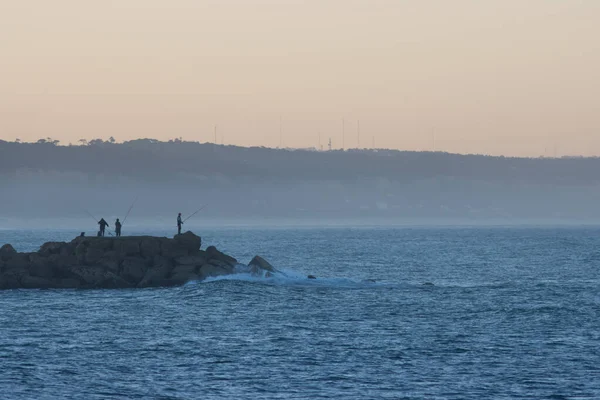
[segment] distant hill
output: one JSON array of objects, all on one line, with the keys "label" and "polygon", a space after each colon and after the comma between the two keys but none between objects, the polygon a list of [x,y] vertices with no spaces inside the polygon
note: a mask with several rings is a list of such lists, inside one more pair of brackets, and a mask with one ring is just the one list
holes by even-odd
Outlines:
[{"label": "distant hill", "polygon": [[163,142],[151,139],[141,139],[118,144],[96,140],[81,146],[59,146],[52,142],[30,143],[0,142],[0,181],[2,187],[0,217],[71,215],[74,205],[84,204],[103,213],[116,214],[136,195],[145,198],[137,211],[146,215],[171,215],[175,209],[192,208],[200,202],[212,203],[210,217],[265,217],[320,218],[324,216],[339,218],[387,217],[400,219],[409,218],[577,218],[582,219],[599,218],[600,190],[600,158],[516,158],[453,154],[437,152],[415,152],[382,150],[313,151],[230,146],[177,141]]},{"label": "distant hill", "polygon": [[453,154],[437,152],[414,152],[391,150],[375,150],[317,151],[228,146],[190,142],[162,142],[151,139],[140,139],[119,144],[98,141],[87,146],[60,146],[50,143],[19,143],[0,141],[0,173],[11,173],[19,169],[26,169],[50,171],[76,171],[90,175],[129,176],[150,181],[180,179],[186,179],[188,175],[221,175],[233,180],[251,178],[279,181],[310,180],[321,181],[330,180],[353,181],[358,179],[385,178],[403,182],[443,177],[491,182],[575,185],[584,184],[595,184],[600,182],[600,176],[597,172],[600,165],[600,158],[516,158]]}]

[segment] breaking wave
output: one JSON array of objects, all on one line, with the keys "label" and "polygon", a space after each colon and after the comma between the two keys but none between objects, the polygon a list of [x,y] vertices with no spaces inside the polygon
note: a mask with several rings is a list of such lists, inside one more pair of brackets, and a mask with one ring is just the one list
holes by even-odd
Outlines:
[{"label": "breaking wave", "polygon": [[255,283],[268,285],[289,286],[326,287],[353,288],[361,288],[377,286],[390,286],[390,283],[380,282],[373,280],[354,280],[349,278],[337,277],[317,277],[313,279],[304,274],[291,270],[278,270],[272,273],[262,270],[257,273],[250,272],[250,271],[241,267],[233,274],[207,278],[200,282],[193,282],[200,284],[209,284],[222,281],[238,281]]}]

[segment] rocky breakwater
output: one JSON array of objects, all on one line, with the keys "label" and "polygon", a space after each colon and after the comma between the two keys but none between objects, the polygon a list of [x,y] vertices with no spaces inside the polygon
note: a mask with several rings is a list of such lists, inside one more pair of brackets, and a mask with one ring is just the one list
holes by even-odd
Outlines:
[{"label": "rocky breakwater", "polygon": [[19,253],[9,244],[0,247],[0,289],[33,288],[138,288],[182,285],[187,282],[240,272],[246,272],[261,276],[267,276],[275,271],[269,263],[257,256],[247,266],[238,263],[236,259],[221,252],[212,246],[201,251],[201,238],[191,232],[176,235],[173,239],[145,236],[117,237],[78,237],[70,242],[51,242],[43,244],[37,252],[29,253]]}]

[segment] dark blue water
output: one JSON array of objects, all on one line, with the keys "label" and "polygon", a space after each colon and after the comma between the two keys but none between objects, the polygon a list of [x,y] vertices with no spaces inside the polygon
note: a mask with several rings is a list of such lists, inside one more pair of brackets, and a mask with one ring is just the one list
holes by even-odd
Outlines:
[{"label": "dark blue water", "polygon": [[[204,243],[215,245],[245,262],[259,253],[285,272],[268,281],[242,276],[166,289],[76,291],[0,291],[0,398],[5,399],[314,399],[600,399],[600,228],[416,228],[308,229],[217,229],[201,231]],[[21,251],[36,249],[43,241],[73,238],[72,231],[0,231],[0,243],[11,242]],[[320,277],[314,281],[303,278],[308,273]]]}]

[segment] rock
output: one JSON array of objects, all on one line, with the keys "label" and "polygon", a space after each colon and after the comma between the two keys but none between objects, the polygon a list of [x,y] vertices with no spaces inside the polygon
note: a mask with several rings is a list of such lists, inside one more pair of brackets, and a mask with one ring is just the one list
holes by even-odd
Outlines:
[{"label": "rock", "polygon": [[162,281],[168,276],[171,271],[173,267],[172,261],[170,259],[160,256],[155,256],[153,260],[152,266],[147,270],[142,280],[138,283],[137,287],[147,287],[160,286]]},{"label": "rock", "polygon": [[114,259],[108,258],[104,258],[102,259],[96,263],[96,265],[116,274],[118,274],[120,270],[120,262]]},{"label": "rock", "polygon": [[29,266],[29,274],[34,277],[45,278],[52,279],[55,274],[53,269],[52,264],[47,258],[43,257],[36,253],[34,253],[29,256],[30,263]]},{"label": "rock", "polygon": [[7,271],[0,275],[0,289],[17,289],[22,287],[20,281],[22,276],[26,274],[24,270],[13,270],[11,271]]},{"label": "rock", "polygon": [[52,265],[57,266],[65,266],[76,265],[77,263],[77,259],[75,255],[73,255],[53,254],[46,258]]},{"label": "rock", "polygon": [[98,288],[124,288],[131,287],[131,284],[115,274],[107,270],[98,267],[82,266],[76,266],[70,268],[71,273],[81,282],[83,287]]},{"label": "rock", "polygon": [[0,260],[5,261],[7,261],[17,254],[17,251],[9,244],[4,244],[0,249]]},{"label": "rock", "polygon": [[171,240],[161,243],[161,251],[160,255],[169,258],[173,259],[189,255],[189,250],[184,247],[179,247],[175,241]]},{"label": "rock", "polygon": [[197,272],[199,268],[193,265],[177,265],[172,270],[169,279],[183,283],[190,281],[199,279]]},{"label": "rock", "polygon": [[152,261],[152,267],[155,268],[168,267],[166,268],[172,269],[174,265],[172,260],[166,257],[165,257],[158,255],[157,257],[156,255]]},{"label": "rock", "polygon": [[190,254],[194,254],[201,249],[201,237],[194,234],[190,231],[180,234],[174,236],[174,239],[178,246],[181,247],[186,248]]},{"label": "rock", "polygon": [[55,287],[58,289],[75,289],[80,287],[80,283],[78,280],[70,278],[64,278],[57,281],[56,282],[57,286]]},{"label": "rock", "polygon": [[87,251],[88,243],[84,241],[79,241],[76,245],[75,250],[74,252],[76,256],[79,263],[84,263],[85,261],[85,256]]},{"label": "rock", "polygon": [[129,282],[114,274],[109,272],[105,279],[98,284],[94,286],[94,288],[111,289],[124,289],[133,287]]},{"label": "rock", "polygon": [[4,268],[6,271],[15,270],[20,270],[24,271],[28,270],[30,263],[29,259],[30,253],[16,253],[9,259],[4,262]]},{"label": "rock", "polygon": [[212,263],[210,264],[205,264],[200,268],[199,273],[201,279],[205,279],[208,277],[214,277],[227,275],[232,273],[232,269],[228,268],[228,264],[223,263],[216,265]]},{"label": "rock", "polygon": [[258,272],[257,269],[259,269],[271,272],[276,272],[275,268],[263,258],[257,255],[252,259],[248,265],[250,267],[252,267],[251,270],[254,273]]},{"label": "rock", "polygon": [[139,243],[138,238],[132,237],[120,237],[112,240],[116,241],[115,242],[114,247],[119,257],[124,258],[128,256],[134,256],[140,254],[140,247]]},{"label": "rock", "polygon": [[140,243],[140,251],[142,256],[146,258],[151,259],[161,254],[161,240],[156,238],[148,237],[150,238],[144,238]]},{"label": "rock", "polygon": [[216,260],[221,261],[230,265],[233,266],[237,265],[238,263],[236,259],[223,253],[218,250],[213,246],[207,247],[206,254],[209,261]]},{"label": "rock", "polygon": [[146,262],[142,259],[133,257],[128,257],[122,262],[120,277],[131,283],[136,286],[144,278],[147,268]]},{"label": "rock", "polygon": [[113,238],[107,237],[90,237],[86,241],[90,249],[96,249],[105,252],[113,249],[113,245],[115,241]]},{"label": "rock", "polygon": [[75,254],[75,245],[74,245],[70,243],[66,243],[66,245],[61,248],[60,251],[59,255],[64,256],[74,256]]},{"label": "rock", "polygon": [[[189,281],[236,273],[237,260],[211,246],[205,251],[200,250],[201,238],[189,231],[182,235],[177,235],[174,239],[151,237],[78,237],[70,242],[50,242],[43,244],[36,253],[17,253],[11,245],[5,245],[0,248],[0,289],[25,288],[124,288],[180,285]],[[267,262],[260,258],[255,258],[252,263],[263,272],[261,276],[270,276],[268,269],[275,270]]]},{"label": "rock", "polygon": [[103,254],[103,255],[99,260],[95,262],[95,265],[102,267],[114,273],[119,273],[121,263],[125,258],[120,256],[116,251],[110,250]]},{"label": "rock", "polygon": [[21,278],[20,283],[21,287],[27,289],[46,289],[55,288],[58,286],[58,282],[48,277],[44,277],[25,275]]},{"label": "rock", "polygon": [[215,259],[213,259],[209,261],[207,265],[209,265],[217,267],[224,269],[229,273],[233,273],[234,271],[235,265],[219,260]]},{"label": "rock", "polygon": [[83,259],[85,264],[88,265],[92,265],[97,263],[104,258],[104,257],[106,253],[104,250],[94,247],[90,246],[86,249]]},{"label": "rock", "polygon": [[162,280],[156,285],[154,286],[161,287],[170,287],[181,286],[191,281],[197,280],[201,279],[197,276],[196,279],[184,280],[183,281],[170,278],[166,278]]},{"label": "rock", "polygon": [[107,278],[108,271],[104,270],[105,269],[89,266],[83,266],[79,265],[70,267],[69,270],[73,276],[77,278],[81,283],[89,286],[97,284],[101,282]]},{"label": "rock", "polygon": [[202,266],[202,265],[207,263],[207,260],[206,256],[202,255],[189,255],[187,256],[179,257],[175,259],[175,264],[178,265],[194,265],[198,267]]},{"label": "rock", "polygon": [[61,252],[69,245],[65,242],[47,242],[41,246],[38,252],[41,256],[47,257],[54,254],[61,254]]}]

